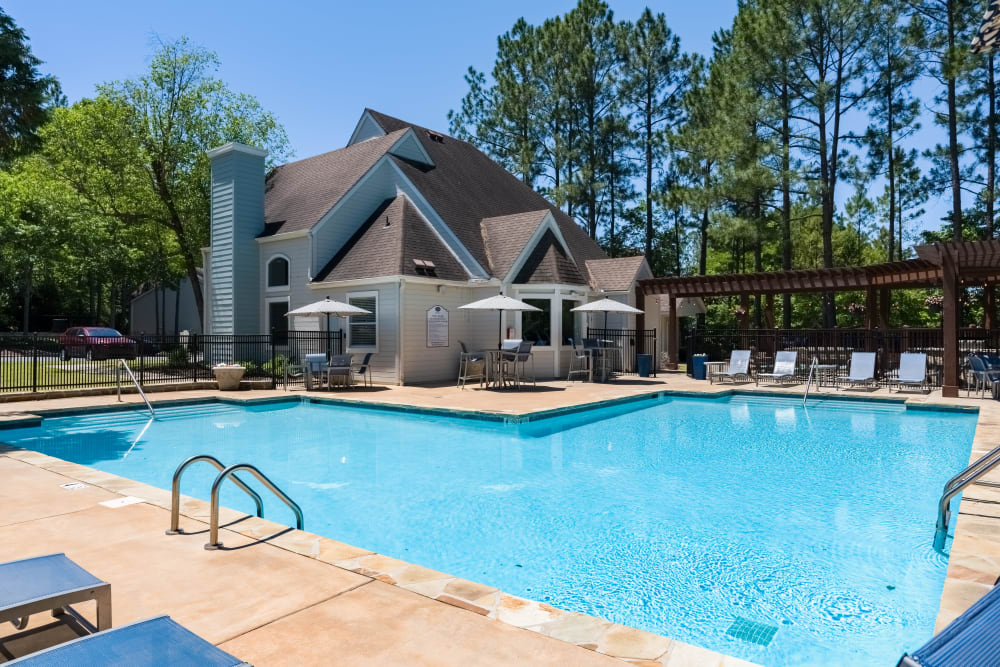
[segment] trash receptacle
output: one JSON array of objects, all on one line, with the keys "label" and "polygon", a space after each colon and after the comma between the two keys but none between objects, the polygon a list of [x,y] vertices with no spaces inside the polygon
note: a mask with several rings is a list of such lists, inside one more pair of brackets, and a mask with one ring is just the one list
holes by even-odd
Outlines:
[{"label": "trash receptacle", "polygon": [[707,360],[707,354],[696,354],[691,356],[692,377],[697,380],[706,380],[706,372],[705,363]]},{"label": "trash receptacle", "polygon": [[653,357],[651,354],[639,354],[636,356],[637,364],[637,372],[640,377],[649,377],[651,373]]}]

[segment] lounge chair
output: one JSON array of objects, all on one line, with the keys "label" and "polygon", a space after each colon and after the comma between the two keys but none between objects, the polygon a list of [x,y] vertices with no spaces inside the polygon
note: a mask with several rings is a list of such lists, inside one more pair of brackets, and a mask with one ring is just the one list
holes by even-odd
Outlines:
[{"label": "lounge chair", "polygon": [[911,654],[905,655],[899,660],[897,667],[964,667],[976,665],[1000,665],[1000,599],[1000,586],[995,586],[974,604],[922,647]]},{"label": "lounge chair", "polygon": [[97,628],[102,631],[111,627],[111,593],[110,584],[99,579],[85,570],[62,553],[58,553],[0,564],[0,623],[11,621],[19,631],[25,628],[31,614],[47,611],[51,611],[54,617],[62,615],[71,604],[95,599],[97,606]]},{"label": "lounge chair", "polygon": [[330,359],[329,365],[326,370],[328,388],[332,387],[333,379],[339,377],[345,388],[350,386],[352,381],[352,356],[348,354],[332,355]]},{"label": "lounge chair", "polygon": [[853,352],[851,358],[848,375],[837,378],[838,384],[854,386],[860,385],[868,387],[875,387],[875,367],[876,353],[872,352]]},{"label": "lounge chair", "polygon": [[486,379],[486,356],[484,352],[469,352],[463,341],[459,341],[460,348],[459,373],[457,383],[458,387],[464,388],[468,380],[479,380],[480,387]]},{"label": "lounge chair", "polygon": [[64,667],[68,665],[127,665],[131,667],[151,667],[165,665],[173,667],[233,667],[249,664],[234,657],[193,633],[166,616],[160,616],[89,635],[30,654],[5,664],[38,667]]},{"label": "lounge chair", "polygon": [[981,398],[988,388],[992,390],[993,385],[1000,380],[1000,370],[991,369],[987,358],[981,354],[970,354],[968,358],[972,378],[968,385],[968,394],[975,389]]},{"label": "lounge chair", "polygon": [[749,369],[751,350],[733,350],[726,371],[715,371],[710,377],[710,383],[714,382],[714,378],[720,378],[723,383],[725,379],[729,379],[735,383],[739,377],[746,382],[751,381]]},{"label": "lounge chair", "polygon": [[372,383],[371,380],[371,367],[370,362],[374,353],[368,352],[364,356],[359,364],[352,366],[351,371],[351,375],[362,377],[362,385],[370,387]]},{"label": "lounge chair", "polygon": [[797,351],[780,351],[776,353],[773,371],[770,373],[758,373],[755,377],[755,384],[759,384],[762,380],[766,381],[770,381],[783,384],[787,381],[796,382]]},{"label": "lounge chair", "polygon": [[897,391],[901,391],[903,387],[914,388],[921,390],[927,390],[926,377],[927,355],[924,353],[901,353],[899,365],[898,376],[896,381]]}]

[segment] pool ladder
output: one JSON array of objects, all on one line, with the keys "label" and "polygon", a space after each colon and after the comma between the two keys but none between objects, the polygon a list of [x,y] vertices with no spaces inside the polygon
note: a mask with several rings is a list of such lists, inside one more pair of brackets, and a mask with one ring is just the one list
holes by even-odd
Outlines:
[{"label": "pool ladder", "polygon": [[953,497],[972,484],[1000,488],[1000,483],[985,481],[978,479],[1000,464],[1000,447],[997,447],[954,476],[945,484],[942,495],[939,501],[934,546],[935,550],[943,552],[951,516],[950,503]]},{"label": "pool ladder", "polygon": [[120,365],[118,366],[116,379],[117,385],[117,397],[119,402],[121,402],[121,371],[123,367],[132,381],[136,388],[138,393],[145,403],[150,413],[152,419],[156,418],[155,411],[131,369],[124,359],[120,359]]},{"label": "pool ladder", "polygon": [[811,362],[806,384],[803,396],[803,405],[805,406],[808,398],[809,392],[810,387],[813,381],[815,368],[818,364],[818,358],[814,356]]},{"label": "pool ladder", "polygon": [[220,471],[211,486],[210,541],[204,547],[208,550],[219,549],[222,545],[218,538],[219,526],[219,494],[221,486],[226,479],[231,478],[236,485],[255,501],[257,517],[263,517],[263,501],[259,495],[234,474],[243,470],[251,474],[289,507],[296,516],[296,529],[303,530],[304,520],[303,513],[299,505],[286,494],[258,469],[254,466],[246,463],[237,464],[226,467],[215,457],[208,455],[196,455],[185,460],[176,469],[172,479],[171,514],[170,529],[166,531],[167,536],[184,533],[179,526],[180,482],[183,472],[192,464],[203,461],[210,463]]}]

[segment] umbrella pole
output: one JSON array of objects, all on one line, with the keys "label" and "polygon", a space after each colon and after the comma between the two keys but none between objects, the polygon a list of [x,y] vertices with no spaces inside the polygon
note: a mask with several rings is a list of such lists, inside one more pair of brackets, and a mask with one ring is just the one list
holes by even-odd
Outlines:
[{"label": "umbrella pole", "polygon": [[330,315],[328,312],[326,316],[327,318],[327,329],[326,333],[327,343],[327,361],[331,360],[330,359],[331,353],[331,340],[330,319]]},{"label": "umbrella pole", "polygon": [[502,319],[503,311],[498,309],[498,344],[497,348],[498,350],[502,349],[502,340],[503,332]]}]

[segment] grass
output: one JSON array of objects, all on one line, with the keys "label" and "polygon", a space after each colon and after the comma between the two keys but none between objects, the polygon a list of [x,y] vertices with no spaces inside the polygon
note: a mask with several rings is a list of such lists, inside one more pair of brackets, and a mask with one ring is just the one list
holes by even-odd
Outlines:
[{"label": "grass", "polygon": [[[116,360],[111,360],[96,362],[90,362],[80,359],[64,361],[56,357],[40,357],[37,366],[37,385],[39,389],[68,389],[92,386],[116,386]],[[0,391],[30,391],[34,382],[32,363],[28,361],[0,361]],[[153,369],[160,370],[166,367],[169,360],[165,357],[143,357],[142,367],[147,370]],[[128,362],[138,376],[138,360]],[[183,369],[178,369],[179,375],[183,375]],[[128,379],[124,377],[123,382],[127,383]]]}]

